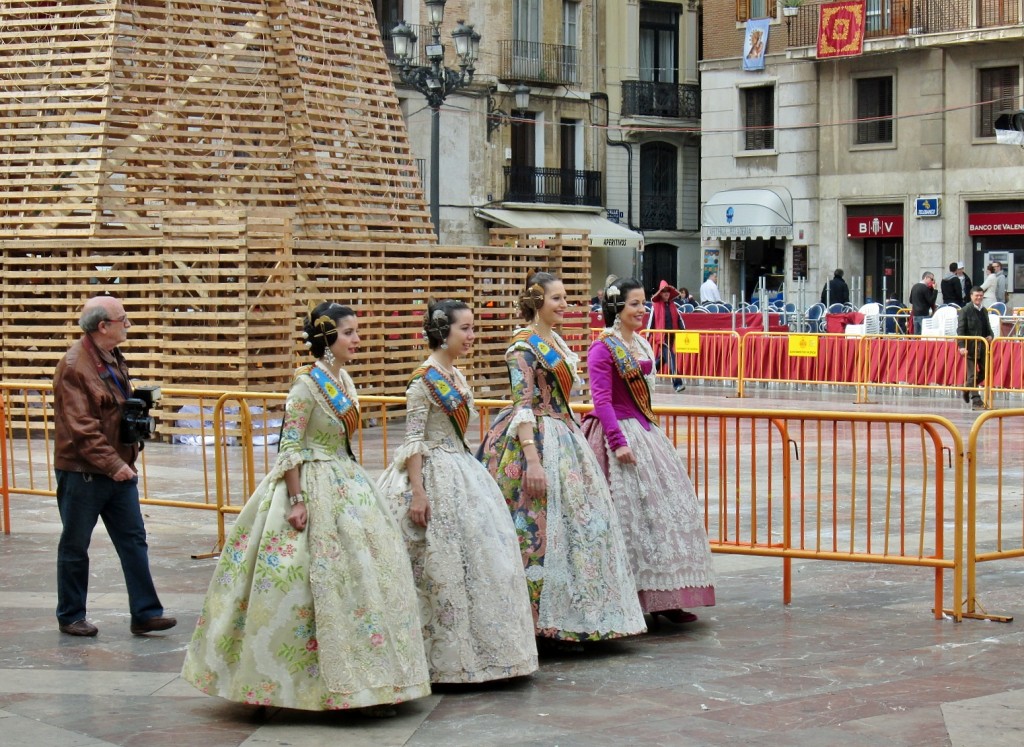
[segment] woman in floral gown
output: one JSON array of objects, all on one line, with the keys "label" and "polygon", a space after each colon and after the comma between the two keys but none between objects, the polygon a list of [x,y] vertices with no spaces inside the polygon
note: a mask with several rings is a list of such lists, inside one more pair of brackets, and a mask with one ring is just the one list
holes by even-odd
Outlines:
[{"label": "woman in floral gown", "polygon": [[639,634],[646,630],[629,566],[628,556],[605,479],[569,407],[570,392],[576,380],[577,357],[552,328],[561,322],[568,305],[563,283],[547,272],[532,273],[520,302],[521,311],[529,326],[516,332],[505,355],[511,381],[513,406],[497,416],[481,449],[481,456],[502,490],[516,527],[533,609],[536,635],[566,641],[599,640]]},{"label": "woman in floral gown", "polygon": [[659,428],[652,407],[655,353],[639,332],[644,326],[644,290],[637,280],[627,279],[615,282],[605,290],[603,309],[606,329],[590,348],[587,362],[595,411],[584,420],[583,429],[609,480],[629,554],[641,605],[655,620],[660,616],[674,623],[692,622],[698,618],[682,608],[715,604],[711,555],[701,507],[679,454],[665,433]]},{"label": "woman in floral gown", "polygon": [[237,702],[311,710],[378,707],[428,695],[430,687],[416,605],[416,593],[399,530],[381,494],[350,453],[350,439],[360,420],[354,385],[342,367],[354,355],[359,343],[355,313],[348,307],[324,303],[307,316],[304,335],[317,362],[298,370],[289,394],[277,461],[241,511],[223,550],[186,655],[182,676],[202,691]]},{"label": "woman in floral gown", "polygon": [[464,436],[473,408],[472,392],[454,361],[470,351],[474,341],[473,314],[465,303],[450,300],[429,303],[423,326],[432,353],[414,373],[407,390],[407,418],[405,442],[378,484],[397,517],[406,542],[419,595],[422,629],[431,679],[435,683],[468,683],[526,675],[538,669],[531,611],[515,532],[502,496],[492,477],[468,450]]}]

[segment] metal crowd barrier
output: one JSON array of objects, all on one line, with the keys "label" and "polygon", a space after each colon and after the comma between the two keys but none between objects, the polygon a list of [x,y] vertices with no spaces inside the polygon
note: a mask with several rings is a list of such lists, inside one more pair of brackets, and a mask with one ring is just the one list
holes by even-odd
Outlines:
[{"label": "metal crowd barrier", "polygon": [[[1020,452],[1004,446],[1005,431],[1022,428],[1024,409],[992,412],[976,424],[966,456],[958,430],[945,418],[929,415],[738,409],[656,407],[662,426],[681,450],[705,515],[706,526],[714,552],[775,557],[782,561],[784,602],[792,601],[792,559],[810,559],[932,568],[935,617],[943,614],[944,572],[952,571],[953,603],[944,610],[956,620],[976,614],[975,574],[978,562],[1024,555],[1024,534],[980,552],[972,527],[987,504],[979,505],[974,465],[983,424],[998,420],[998,454]],[[274,460],[274,417],[280,413],[285,394],[201,391],[167,388],[164,396],[212,403],[210,417],[200,408],[202,442],[195,446],[161,447],[142,461],[140,488],[143,504],[216,512],[215,551],[225,542],[227,514],[237,513]],[[48,387],[44,385],[2,383],[4,494],[53,495]],[[403,398],[362,396],[363,422],[355,438],[355,451],[372,471],[388,464],[392,433],[389,418],[404,416]],[[146,465],[174,451],[178,470],[182,453],[196,455],[192,484],[183,478],[168,486],[165,476],[151,486]],[[478,400],[481,437],[495,410],[509,404],[499,400]],[[997,506],[1010,506],[1010,494],[1000,485]],[[971,464],[965,510],[963,460]],[[11,401],[18,401],[18,418],[12,418]],[[179,496],[173,499],[159,493],[170,488]],[[191,491],[194,500],[181,500],[182,492]],[[10,518],[5,514],[5,531],[10,532]],[[998,473],[1022,474],[1019,468]],[[967,595],[962,594],[966,569]],[[590,406],[574,407],[583,414]],[[45,482],[37,473],[46,470]]]},{"label": "metal crowd barrier", "polygon": [[[669,330],[647,330],[643,332],[653,341],[661,341],[672,335],[683,334],[690,350],[676,352],[676,374],[659,365],[656,374],[661,379],[676,378],[735,382],[737,397],[746,397],[749,383],[762,383],[813,386],[844,386],[854,388],[858,404],[869,401],[868,390],[880,388],[977,392],[988,406],[992,406],[992,392],[1024,392],[1024,341],[1016,338],[997,338],[991,343],[979,337],[927,337],[898,334],[862,335],[751,331],[741,336],[734,332],[710,331],[677,332]],[[965,388],[965,363],[957,348],[957,340],[967,340],[969,345],[983,346],[986,351],[986,370],[982,385]],[[1002,386],[992,380],[997,369],[1001,380],[1010,380],[1011,386]]]},{"label": "metal crowd barrier", "polygon": [[[1024,557],[1024,503],[1021,498],[1024,493],[1024,451],[1020,447],[1024,417],[1024,409],[1002,409],[983,413],[974,423],[968,436],[967,451],[966,544],[966,574],[967,584],[963,617],[1008,622],[1012,616],[989,613],[980,602],[977,595],[978,564]],[[991,476],[979,476],[979,461],[984,461],[990,468]],[[1013,596],[1019,597],[1016,588]]]}]

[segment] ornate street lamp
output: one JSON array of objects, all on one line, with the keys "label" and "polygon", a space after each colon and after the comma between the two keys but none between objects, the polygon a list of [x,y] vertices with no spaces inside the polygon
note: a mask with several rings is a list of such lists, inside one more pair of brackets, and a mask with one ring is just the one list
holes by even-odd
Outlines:
[{"label": "ornate street lamp", "polygon": [[439,132],[440,108],[449,94],[472,83],[481,36],[473,29],[473,25],[460,20],[452,34],[459,67],[453,70],[444,66],[444,46],[441,42],[440,29],[443,19],[446,0],[424,0],[432,38],[424,49],[428,65],[412,65],[411,61],[415,56],[416,35],[403,19],[391,32],[395,56],[399,64],[399,77],[402,82],[423,95],[432,111],[431,124],[431,156],[430,203],[431,219],[440,240],[439,199]]}]

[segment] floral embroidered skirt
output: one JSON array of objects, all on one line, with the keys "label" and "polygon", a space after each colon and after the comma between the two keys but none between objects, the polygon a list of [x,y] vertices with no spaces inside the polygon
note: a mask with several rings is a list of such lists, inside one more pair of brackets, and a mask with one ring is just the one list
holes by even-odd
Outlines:
[{"label": "floral embroidered skirt", "polygon": [[520,490],[525,467],[525,458],[517,436],[505,427],[509,422],[508,410],[498,414],[481,449],[481,456],[502,490],[517,532],[533,609],[537,635],[564,640],[599,640],[643,633],[646,629],[629,565],[629,560],[607,484],[593,454],[578,427],[570,421],[543,415],[538,418],[537,442],[548,485],[546,496],[527,499]]},{"label": "floral embroidered skirt", "polygon": [[423,480],[433,515],[426,528],[414,524],[408,516],[410,498],[407,473],[391,465],[377,482],[398,519],[412,563],[413,574],[419,595],[420,617],[432,683],[478,682],[527,675],[539,668],[531,610],[515,532],[500,491],[486,469],[466,450],[456,452],[434,447],[424,461]]},{"label": "floral embroidered skirt", "polygon": [[608,478],[628,550],[641,604],[645,612],[715,605],[715,597],[712,559],[701,507],[681,457],[666,434],[656,426],[647,431],[637,419],[622,419],[619,424],[636,459],[636,465],[622,465],[607,446],[601,421],[594,417],[586,417],[583,430]]},{"label": "floral embroidered skirt", "polygon": [[306,531],[297,533],[285,520],[289,507],[284,480],[269,475],[256,490],[236,520],[218,563],[187,653],[182,676],[201,691],[237,702],[311,710],[333,710],[399,702],[428,695],[430,690],[411,572],[398,528],[375,487],[357,462],[343,458],[304,462],[301,475],[309,518]]}]

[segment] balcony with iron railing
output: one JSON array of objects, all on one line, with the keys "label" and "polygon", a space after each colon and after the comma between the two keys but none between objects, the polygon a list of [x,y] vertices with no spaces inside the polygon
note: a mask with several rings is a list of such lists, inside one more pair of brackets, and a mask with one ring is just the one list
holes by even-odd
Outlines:
[{"label": "balcony with iron railing", "polygon": [[[969,31],[1020,25],[1024,0],[879,0],[866,3],[865,39]],[[819,7],[823,2],[805,2],[795,16],[785,18],[788,47],[817,46]]]},{"label": "balcony with iron railing", "polygon": [[579,48],[572,46],[529,42],[518,40],[504,40],[499,42],[500,58],[498,77],[501,82],[508,83],[518,82],[543,86],[573,85],[580,82],[579,59]]},{"label": "balcony with iron railing", "polygon": [[504,166],[505,188],[503,200],[509,202],[582,206],[602,206],[601,178],[602,174],[598,171],[572,170],[526,166]]},{"label": "balcony with iron railing", "polygon": [[650,81],[628,80],[622,82],[621,117],[655,117],[696,120],[700,118],[700,87],[693,84],[681,84]]}]

